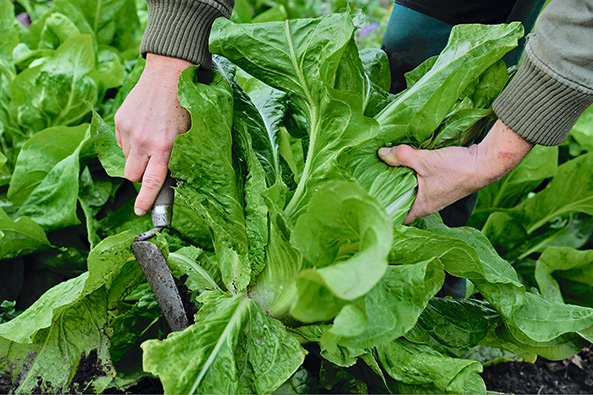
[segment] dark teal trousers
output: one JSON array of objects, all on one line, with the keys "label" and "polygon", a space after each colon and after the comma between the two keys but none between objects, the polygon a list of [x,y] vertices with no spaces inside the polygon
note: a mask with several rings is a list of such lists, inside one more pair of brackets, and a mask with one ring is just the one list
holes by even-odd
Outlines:
[{"label": "dark teal trousers", "polygon": [[[396,0],[392,13],[385,32],[381,48],[387,53],[389,59],[392,79],[391,92],[396,93],[406,89],[404,74],[412,70],[428,58],[439,54],[446,45],[452,27],[459,23],[499,23],[515,21],[522,22],[527,33],[531,31],[546,0],[518,0],[505,3],[510,11],[501,13],[491,13],[492,1],[484,2],[484,14],[480,13],[479,2],[464,2],[459,0],[406,0]],[[440,213],[445,224],[452,227],[465,226],[475,206],[477,192],[443,209]],[[448,275],[440,296],[465,297],[466,280]],[[522,55],[525,42],[524,38],[515,49],[507,54],[504,59],[508,67],[518,64]],[[465,3],[471,12],[462,13]],[[488,18],[492,14],[494,19]]]}]

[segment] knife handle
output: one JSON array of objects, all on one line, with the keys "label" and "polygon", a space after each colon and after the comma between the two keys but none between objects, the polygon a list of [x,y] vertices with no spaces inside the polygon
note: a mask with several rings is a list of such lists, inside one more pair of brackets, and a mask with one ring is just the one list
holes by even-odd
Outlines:
[{"label": "knife handle", "polygon": [[151,216],[154,228],[160,231],[160,230],[171,226],[174,200],[174,190],[173,188],[176,184],[175,180],[168,173],[164,183],[156,198],[151,212]]}]

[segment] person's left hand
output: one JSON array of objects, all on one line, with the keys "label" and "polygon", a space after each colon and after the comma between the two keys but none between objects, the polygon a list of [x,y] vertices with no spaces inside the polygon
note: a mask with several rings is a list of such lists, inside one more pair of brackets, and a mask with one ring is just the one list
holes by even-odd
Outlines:
[{"label": "person's left hand", "polygon": [[403,224],[408,224],[417,218],[429,215],[438,211],[460,199],[498,180],[512,170],[525,156],[534,145],[525,140],[510,129],[499,120],[481,143],[467,147],[448,147],[435,150],[418,150],[406,145],[381,148],[378,153],[380,159],[391,166],[405,166],[417,171],[418,191],[417,196]]}]

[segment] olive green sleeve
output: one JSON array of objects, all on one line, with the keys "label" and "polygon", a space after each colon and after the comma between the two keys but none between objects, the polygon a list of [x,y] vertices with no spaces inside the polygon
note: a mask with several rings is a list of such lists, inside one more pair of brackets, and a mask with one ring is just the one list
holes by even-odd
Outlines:
[{"label": "olive green sleeve", "polygon": [[148,20],[147,25],[140,48],[141,55],[145,57],[148,52],[183,59],[206,68],[212,68],[212,58],[208,48],[208,43],[211,27],[215,19],[219,17],[230,18],[234,4],[234,0],[147,0],[148,10]]},{"label": "olive green sleeve", "polygon": [[593,41],[593,0],[565,0],[561,2],[551,2],[537,21],[534,34],[530,36],[526,46],[524,58],[518,72],[493,105],[496,115],[512,130],[530,142],[543,145],[558,145],[564,141],[579,117],[593,102],[593,53],[590,46]]}]

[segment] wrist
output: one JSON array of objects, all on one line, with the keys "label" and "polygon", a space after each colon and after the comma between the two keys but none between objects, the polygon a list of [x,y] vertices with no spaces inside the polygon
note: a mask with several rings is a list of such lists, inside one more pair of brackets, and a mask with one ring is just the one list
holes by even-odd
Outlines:
[{"label": "wrist", "polygon": [[194,65],[191,63],[182,59],[161,55],[150,53],[148,53],[146,57],[146,63],[145,68],[140,79],[148,79],[151,83],[155,83],[163,87],[174,89],[176,90],[180,74],[188,67]]},{"label": "wrist", "polygon": [[476,167],[484,183],[483,187],[497,181],[511,171],[530,151],[534,145],[520,136],[504,124],[501,120],[497,120],[495,124],[487,135],[484,140],[475,146],[476,158]]}]

